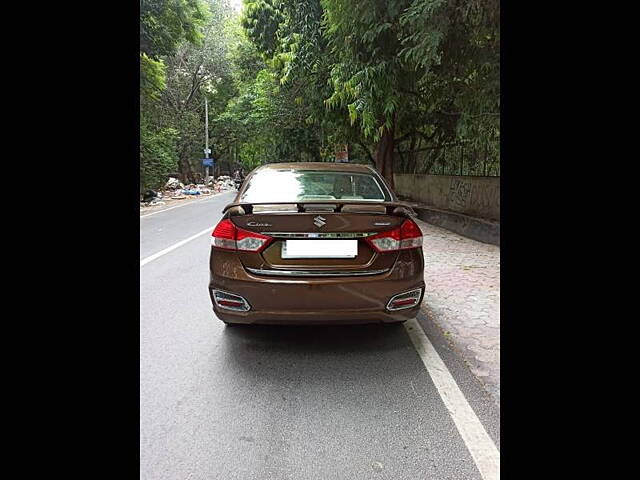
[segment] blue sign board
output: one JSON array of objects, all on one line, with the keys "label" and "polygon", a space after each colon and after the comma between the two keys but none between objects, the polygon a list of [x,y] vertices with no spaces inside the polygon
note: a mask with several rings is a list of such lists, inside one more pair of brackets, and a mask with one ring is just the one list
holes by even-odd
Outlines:
[{"label": "blue sign board", "polygon": [[213,167],[214,165],[214,160],[213,158],[210,158],[206,159],[202,159],[202,165],[205,167]]}]

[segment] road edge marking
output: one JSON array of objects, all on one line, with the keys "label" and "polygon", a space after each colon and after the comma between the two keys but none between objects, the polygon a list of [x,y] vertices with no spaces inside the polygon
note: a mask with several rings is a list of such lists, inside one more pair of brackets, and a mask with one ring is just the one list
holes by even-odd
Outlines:
[{"label": "road edge marking", "polygon": [[416,319],[406,321],[404,326],[416,350],[429,374],[453,421],[484,480],[500,480],[500,455],[499,451],[463,394],[450,372]]},{"label": "road edge marking", "polygon": [[215,225],[209,227],[206,229],[168,247],[154,254],[147,257],[140,261],[140,267],[141,267],[158,258],[170,252],[203,235],[207,233],[212,233]]},{"label": "road edge marking", "polygon": [[177,205],[167,208],[153,212],[145,214],[139,216],[140,219],[148,217],[153,215],[171,210],[182,207],[198,203],[204,202],[228,192],[220,192],[214,194],[208,195],[204,198],[193,200],[189,200],[185,203]]}]

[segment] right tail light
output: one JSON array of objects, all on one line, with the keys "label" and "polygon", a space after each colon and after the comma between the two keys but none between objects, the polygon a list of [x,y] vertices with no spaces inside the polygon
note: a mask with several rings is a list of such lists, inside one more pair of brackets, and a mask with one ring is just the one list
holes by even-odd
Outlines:
[{"label": "right tail light", "polygon": [[418,225],[412,219],[407,219],[398,227],[394,229],[382,232],[372,236],[366,237],[366,240],[377,253],[396,251],[407,249],[418,248],[422,248],[422,234]]}]

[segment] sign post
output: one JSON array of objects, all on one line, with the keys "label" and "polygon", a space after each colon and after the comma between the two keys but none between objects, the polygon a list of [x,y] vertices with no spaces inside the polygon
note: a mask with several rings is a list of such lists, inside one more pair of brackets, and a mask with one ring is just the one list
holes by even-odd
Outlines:
[{"label": "sign post", "polygon": [[203,160],[203,164],[206,168],[205,181],[205,185],[209,176],[209,166],[213,166],[213,162],[211,162],[211,165],[205,164],[204,160],[208,160],[212,149],[209,148],[208,125],[208,100],[205,95],[205,150],[204,148],[205,159]]},{"label": "sign post", "polygon": [[[211,153],[211,149],[209,148],[205,148],[204,151],[205,157],[203,160],[203,167],[204,165],[206,170],[206,174],[205,178],[209,177],[209,167],[214,165],[213,164],[213,159],[208,158],[210,153]],[[211,162],[206,162],[204,161],[209,161],[207,160],[211,160]]]}]

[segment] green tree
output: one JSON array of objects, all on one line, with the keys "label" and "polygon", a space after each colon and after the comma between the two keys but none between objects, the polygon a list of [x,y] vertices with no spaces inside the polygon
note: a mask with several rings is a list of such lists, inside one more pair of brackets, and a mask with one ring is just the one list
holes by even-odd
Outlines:
[{"label": "green tree", "polygon": [[[374,0],[322,0],[299,3],[289,0],[249,0],[243,25],[251,39],[284,86],[298,91],[300,102],[308,106],[308,126],[321,132],[320,144],[347,142],[358,146],[392,184],[395,155],[399,142],[409,142],[411,152],[423,144],[437,145],[459,140],[471,140],[480,143],[499,134],[497,108],[499,93],[499,5],[497,0],[393,0],[386,2]],[[410,154],[409,161],[416,161]]]},{"label": "green tree", "polygon": [[198,43],[202,37],[201,29],[207,15],[206,5],[197,0],[140,0],[140,109],[141,113],[140,128],[140,189],[159,188],[166,180],[166,176],[171,172],[175,172],[178,163],[177,146],[180,137],[179,131],[163,120],[165,116],[159,104],[167,85],[165,58],[174,54],[183,41]]},{"label": "green tree", "polygon": [[[203,4],[193,1],[175,3],[167,2],[165,15],[157,18],[169,19],[169,24],[155,30],[155,41],[146,42],[154,48],[147,49],[164,54],[157,56],[163,70],[162,81],[164,88],[155,90],[152,95],[141,94],[141,110],[146,122],[141,122],[141,128],[149,129],[149,135],[140,134],[143,141],[150,139],[159,132],[168,131],[174,132],[173,153],[175,168],[171,171],[177,171],[182,181],[196,181],[201,167],[199,162],[204,144],[204,96],[210,99],[210,116],[217,115],[216,110],[222,110],[229,98],[235,94],[228,55],[229,49],[233,43],[231,23],[238,29],[237,20],[233,21],[233,12],[226,1],[212,1]],[[172,42],[181,35],[185,37],[176,43]]]},{"label": "green tree", "polygon": [[[392,184],[394,169],[417,165],[419,151],[460,141],[480,147],[490,141],[496,155],[499,136],[499,0],[331,0],[246,0],[243,16],[234,15],[225,0],[210,0],[200,6],[195,0],[157,1],[148,3],[141,38],[141,89],[151,92],[141,101],[148,133],[142,137],[156,145],[173,145],[173,158],[183,180],[197,174],[203,141],[203,102],[206,97],[209,103],[211,145],[215,158],[240,160],[248,169],[265,162],[332,160],[334,145],[348,143],[351,159],[373,163]],[[428,162],[447,162],[447,158],[431,156]],[[192,17],[174,13],[181,9]]]},{"label": "green tree", "polygon": [[161,58],[165,56],[170,56],[174,54],[179,44],[185,40],[196,44],[202,37],[201,28],[206,18],[207,12],[206,7],[198,0],[140,0],[140,51],[141,73],[141,87],[145,95],[157,96],[158,92],[164,89],[164,70]]}]

